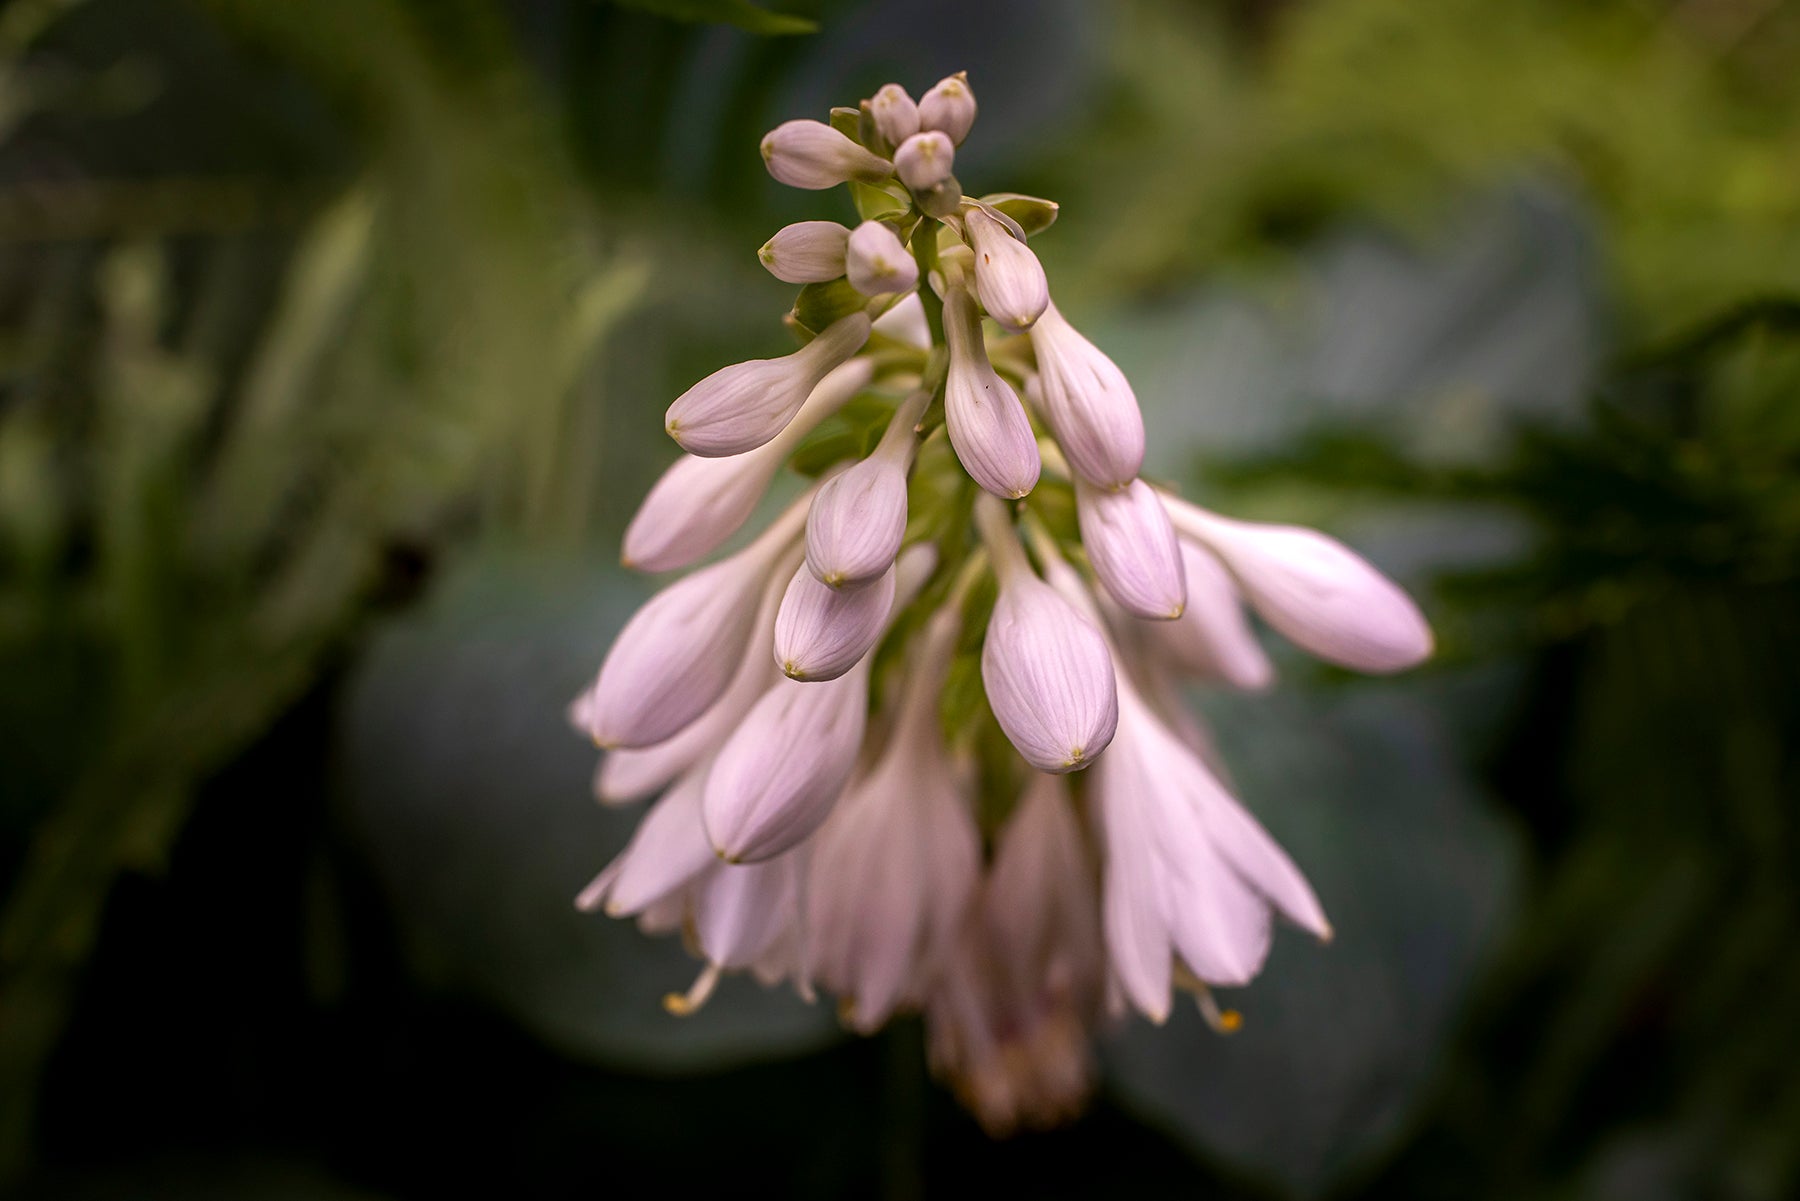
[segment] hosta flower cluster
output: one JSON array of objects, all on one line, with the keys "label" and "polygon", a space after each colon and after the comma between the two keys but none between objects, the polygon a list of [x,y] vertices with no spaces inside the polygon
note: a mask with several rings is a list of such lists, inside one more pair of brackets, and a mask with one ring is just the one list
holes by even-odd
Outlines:
[{"label": "hosta flower cluster", "polygon": [[[1060,315],[1029,239],[1052,224],[1055,204],[1016,194],[965,195],[953,169],[977,106],[964,76],[943,79],[916,102],[896,84],[825,122],[790,120],[766,136],[761,152],[775,179],[806,190],[846,186],[858,222],[806,221],[778,231],[759,252],[770,273],[801,288],[787,323],[802,345],[788,355],[729,366],[696,383],[668,409],[666,429],[685,452],[652,489],[624,535],[624,561],[649,573],[693,569],[655,595],[623,629],[573,716],[605,752],[595,787],[607,804],[655,798],[630,843],[579,899],[656,932],[683,931],[707,966],[672,1009],[701,1005],[723,971],[833,994],[848,1025],[869,1032],[904,1010],[924,1014],[933,1064],[992,1130],[1053,1121],[1076,1110],[1091,1084],[1090,1039],[1100,1024],[1133,1008],[1160,1023],[1177,988],[1191,991],[1215,1026],[1231,1024],[1210,990],[1249,983],[1266,959],[1276,914],[1323,940],[1331,929],[1305,877],[1222,784],[1201,729],[1179,706],[1179,674],[1243,690],[1265,687],[1273,674],[1247,611],[1307,651],[1348,668],[1390,673],[1427,656],[1431,637],[1413,603],[1355,554],[1315,531],[1224,518],[1139,478],[1146,437],[1133,391],[1119,368]],[[758,534],[717,558],[790,466],[812,483]]]}]

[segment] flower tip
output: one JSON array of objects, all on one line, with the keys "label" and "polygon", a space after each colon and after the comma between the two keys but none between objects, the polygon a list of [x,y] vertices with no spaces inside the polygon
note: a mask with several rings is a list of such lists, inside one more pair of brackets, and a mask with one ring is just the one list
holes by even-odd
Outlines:
[{"label": "flower tip", "polygon": [[1021,500],[1030,493],[1035,485],[1035,481],[1033,485],[1007,492],[1007,498],[1011,500]]},{"label": "flower tip", "polygon": [[788,678],[798,681],[805,682],[808,678],[808,674],[802,666],[790,658],[781,664],[782,671]]},{"label": "flower tip", "polygon": [[1317,940],[1322,945],[1329,945],[1335,940],[1335,930],[1329,922],[1325,922],[1316,933]]}]

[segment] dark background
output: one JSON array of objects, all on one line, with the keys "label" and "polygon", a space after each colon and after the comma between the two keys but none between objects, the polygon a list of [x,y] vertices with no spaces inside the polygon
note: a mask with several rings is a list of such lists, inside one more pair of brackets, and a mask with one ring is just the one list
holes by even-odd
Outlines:
[{"label": "dark background", "polygon": [[[0,21],[0,1180],[21,1198],[316,1198],[666,1194],[1779,1199],[1800,1195],[1797,731],[1800,722],[1800,8],[1774,0],[798,3],[813,30],[725,0],[11,0]],[[754,152],[763,130],[900,81],[914,93],[967,68],[982,114],[956,168],[971,191],[1025,190],[1062,202],[1059,224],[1036,240],[1063,309],[1130,374],[1153,433],[1149,471],[1228,511],[1328,527],[1409,585],[1439,632],[1441,655],[1421,672],[1372,682],[1283,656],[1281,688],[1258,698],[1197,694],[1243,795],[1312,877],[1340,935],[1327,949],[1285,936],[1227,1040],[1189,1013],[1109,1035],[1100,1098],[1072,1128],[990,1143],[927,1076],[915,1022],[860,1041],[791,996],[732,980],[699,1016],[676,1021],[657,1002],[695,970],[680,948],[569,906],[634,820],[588,801],[593,755],[560,716],[648,585],[614,568],[620,529],[672,452],[657,424],[667,400],[717,364],[780,351],[791,290],[760,272],[753,250],[785,221],[849,215],[843,197],[777,188]]]}]

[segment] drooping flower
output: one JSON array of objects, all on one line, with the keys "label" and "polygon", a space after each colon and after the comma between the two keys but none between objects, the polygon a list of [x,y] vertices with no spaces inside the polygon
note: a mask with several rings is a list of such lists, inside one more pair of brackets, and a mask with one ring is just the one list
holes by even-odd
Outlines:
[{"label": "drooping flower", "polygon": [[1076,506],[1083,544],[1097,575],[1113,600],[1132,615],[1153,620],[1174,620],[1181,616],[1187,603],[1186,578],[1175,530],[1156,493],[1140,479],[1119,490],[1104,490],[1077,479],[1075,483]]},{"label": "drooping flower", "polygon": [[735,535],[784,464],[819,481],[750,544],[662,589],[627,623],[570,719],[609,749],[595,777],[595,793],[609,805],[664,794],[578,903],[684,939],[705,962],[690,987],[665,999],[672,1012],[691,1013],[729,971],[836,993],[846,1024],[867,1032],[903,1010],[924,1015],[931,1066],[995,1134],[1072,1116],[1093,1087],[1092,1037],[1131,1008],[1161,1022],[1181,987],[1218,1030],[1232,1027],[1210,989],[1248,984],[1263,966],[1279,916],[1323,939],[1331,930],[1302,873],[1229,790],[1228,752],[1184,706],[1179,674],[1250,690],[1273,679],[1248,610],[1313,654],[1362,670],[1393,671],[1428,655],[1432,638],[1412,601],[1341,544],[1313,531],[1235,521],[1192,506],[1137,479],[1146,448],[1142,417],[1124,374],[1053,307],[1042,265],[1024,239],[1051,226],[1055,202],[1003,191],[967,197],[951,166],[977,112],[964,76],[943,79],[915,105],[896,84],[824,123],[787,122],[764,140],[775,178],[812,189],[850,180],[860,225],[805,221],[778,232],[760,255],[777,278],[804,285],[784,323],[807,344],[789,355],[730,366],[695,385],[670,407],[668,429],[688,452],[654,487],[625,533],[624,559],[645,571],[693,567]]},{"label": "drooping flower", "polygon": [[1041,264],[1022,238],[1017,237],[987,209],[977,206],[966,209],[963,218],[967,241],[974,252],[976,293],[985,312],[1004,328],[1020,333],[1031,328],[1050,305],[1047,280]]},{"label": "drooping flower", "polygon": [[1001,587],[982,647],[982,677],[992,710],[1006,736],[1028,763],[1042,771],[1059,773],[1084,769],[1104,751],[1113,737],[1118,715],[1113,663],[1101,633],[1066,600],[1033,573],[999,504],[986,496],[977,502],[977,517]]},{"label": "drooping flower", "polygon": [[1128,381],[1112,360],[1074,329],[1050,302],[1029,332],[1039,371],[1028,394],[1051,429],[1073,470],[1089,483],[1106,490],[1128,486],[1139,474],[1146,448],[1142,416]]},{"label": "drooping flower", "polygon": [[943,318],[949,349],[949,366],[944,388],[945,424],[951,442],[966,471],[981,487],[998,496],[1012,500],[1027,495],[1037,483],[1041,466],[1035,435],[1015,391],[996,373],[988,360],[972,298],[964,288],[953,286],[945,299]]},{"label": "drooping flower", "polygon": [[931,397],[921,391],[898,406],[879,444],[866,459],[824,481],[809,508],[806,538],[806,566],[819,581],[833,588],[865,584],[885,572],[899,553],[907,521],[907,478],[917,444],[915,428]]},{"label": "drooping flower", "polygon": [[864,1032],[879,1028],[902,1003],[918,1004],[962,924],[980,873],[980,837],[971,813],[969,766],[951,762],[938,727],[936,702],[958,624],[953,611],[939,611],[923,636],[918,669],[909,681],[884,752],[863,777],[852,784],[815,839],[809,895],[813,966],[820,984],[852,1002],[848,1021]]},{"label": "drooping flower", "polygon": [[1415,666],[1430,656],[1434,645],[1428,625],[1412,600],[1359,556],[1325,534],[1299,527],[1246,522],[1221,517],[1167,494],[1163,502],[1183,532],[1219,557],[1256,611],[1289,640],[1318,657],[1359,671],[1387,674]]}]

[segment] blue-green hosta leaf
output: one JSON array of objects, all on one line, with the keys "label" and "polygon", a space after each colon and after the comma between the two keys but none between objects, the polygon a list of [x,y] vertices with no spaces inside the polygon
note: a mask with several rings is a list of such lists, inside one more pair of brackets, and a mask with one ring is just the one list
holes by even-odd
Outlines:
[{"label": "blue-green hosta leaf", "polygon": [[381,631],[350,682],[340,739],[341,793],[348,820],[389,894],[411,969],[428,985],[482,999],[568,1054],[639,1070],[710,1069],[817,1048],[835,1036],[828,1007],[805,1005],[791,994],[732,978],[696,1016],[675,1019],[663,1011],[661,997],[689,986],[699,966],[672,937],[649,939],[629,923],[575,911],[572,898],[628,839],[642,808],[602,809],[588,789],[598,754],[564,721],[564,708],[595,672],[615,632],[652,585],[619,569],[544,571],[492,556],[465,564],[442,582],[428,606]]},{"label": "blue-green hosta leaf", "polygon": [[788,35],[817,32],[818,23],[810,19],[772,12],[746,0],[611,0],[619,6],[674,20],[696,23],[727,24],[759,35]]}]

